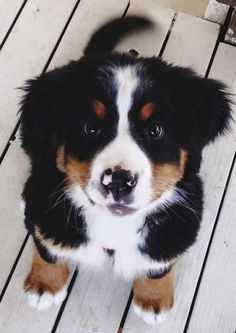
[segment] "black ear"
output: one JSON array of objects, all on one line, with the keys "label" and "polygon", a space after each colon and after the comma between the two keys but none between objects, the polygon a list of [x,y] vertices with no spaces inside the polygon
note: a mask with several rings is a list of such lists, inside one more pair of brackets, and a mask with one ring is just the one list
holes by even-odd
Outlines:
[{"label": "black ear", "polygon": [[172,77],[171,97],[174,109],[176,110],[175,120],[178,137],[190,148],[201,149],[211,141],[212,141],[219,135],[228,130],[229,124],[231,117],[230,102],[228,94],[226,92],[226,87],[219,81],[199,77],[190,70],[178,68],[175,68]]},{"label": "black ear", "polygon": [[56,87],[55,81],[47,74],[39,77],[33,80],[29,80],[23,88],[25,94],[21,104],[21,134],[22,146],[31,159],[34,164],[42,165],[43,163],[53,161],[54,156],[53,155],[56,145],[57,138],[56,134],[57,134],[58,119],[59,115],[56,116],[56,111],[58,102],[55,93]]}]

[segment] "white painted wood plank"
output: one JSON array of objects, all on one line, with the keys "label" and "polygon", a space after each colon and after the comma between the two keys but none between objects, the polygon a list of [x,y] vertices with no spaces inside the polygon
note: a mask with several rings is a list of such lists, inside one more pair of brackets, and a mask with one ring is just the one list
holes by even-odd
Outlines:
[{"label": "white painted wood plank", "polygon": [[233,171],[232,178],[229,185],[222,210],[213,241],[202,280],[189,326],[187,332],[190,333],[205,333],[206,331],[210,333],[235,332],[236,324],[236,281],[235,277],[236,267],[236,245],[235,241],[236,237],[235,216],[236,198],[236,166]]},{"label": "white painted wood plank", "polygon": [[55,306],[45,311],[38,311],[30,306],[26,301],[26,296],[23,287],[24,279],[28,272],[29,272],[32,258],[32,241],[30,240],[27,245],[21,258],[14,274],[14,277],[11,281],[5,296],[0,304],[0,331],[6,333],[42,333],[40,332],[50,333],[59,309],[59,306]]},{"label": "white painted wood plank", "polygon": [[[64,332],[66,331],[80,333],[99,332],[108,333],[117,332],[121,319],[124,310],[131,290],[131,284],[114,278],[112,270],[107,269],[100,272],[97,271],[91,272],[87,268],[80,271],[72,293],[69,299],[61,320],[56,332]],[[173,11],[163,9],[159,11],[155,4],[155,0],[148,1],[150,8],[155,8],[155,22],[159,22],[160,29],[151,31],[151,34],[143,39],[144,35],[137,35],[133,34],[121,44],[124,50],[130,50],[133,46],[133,38],[135,38],[135,45],[139,45],[140,56],[142,53],[142,44],[144,48],[145,55],[153,55],[153,45],[155,45],[157,54],[161,47],[172,21],[174,15]],[[146,12],[147,1],[135,0],[135,5],[130,7],[127,14],[141,14]],[[103,10],[107,9],[106,5]]]},{"label": "white painted wood plank", "polygon": [[218,48],[216,57],[213,62],[210,74],[211,79],[212,78],[221,80],[230,87],[231,87],[231,90],[235,95],[236,91],[236,47],[227,44],[221,43],[220,44]]},{"label": "white painted wood plank", "polygon": [[[219,33],[219,25],[215,23],[209,22],[196,17],[191,16],[183,13],[179,13],[177,17],[176,21],[171,34],[164,53],[164,59],[169,62],[179,65],[191,67],[198,73],[202,75],[204,74],[207,68],[214,47]],[[201,46],[200,48],[197,46]]]},{"label": "white painted wood plank", "polygon": [[130,283],[126,282],[121,278],[119,279],[113,275],[112,270],[111,261],[109,261],[103,270],[90,270],[86,267],[81,267],[79,270],[79,274],[61,320],[57,329],[57,333],[63,333],[67,331],[71,333],[80,333],[101,332],[106,333],[117,332],[129,293],[130,293]]},{"label": "white painted wood plank", "polygon": [[[236,292],[236,282],[235,278],[236,266],[236,246],[235,242],[236,236],[235,214],[236,210],[236,165],[234,167],[231,178],[220,215],[218,223],[209,254],[198,294],[189,325],[188,330],[189,333],[204,333],[207,327],[207,332],[211,333],[234,332],[236,327],[236,300],[235,296]],[[232,92],[236,94],[236,48],[226,44],[220,44],[215,61],[212,68],[212,72],[211,76],[223,79],[227,82],[227,84],[232,86]],[[234,134],[234,145],[231,150],[235,150],[236,144],[236,139]]]},{"label": "white painted wood plank", "polygon": [[7,279],[8,275],[24,239],[26,235],[26,231],[23,224],[23,214],[20,210],[21,192],[22,194],[24,183],[29,173],[29,162],[27,157],[21,151],[19,139],[18,137],[10,147],[7,158],[4,159],[1,165],[0,172],[0,242],[2,250],[0,252],[0,292],[2,289]]},{"label": "white painted wood plank", "polygon": [[[225,185],[230,167],[233,159],[236,135],[234,133],[221,139],[217,142],[208,146],[204,151],[201,172],[205,186],[205,206],[202,224],[197,243],[193,246],[187,254],[183,256],[179,263],[178,267],[175,296],[175,304],[167,320],[158,327],[158,333],[162,333],[183,332],[183,331],[202,265],[209,240]],[[195,39],[188,39],[184,36],[184,29],[181,29],[182,33],[178,48],[178,57],[181,65],[191,63],[198,68],[198,72],[203,75],[208,63],[214,45],[205,43],[207,36],[205,36],[203,41]],[[157,328],[149,327],[136,317],[133,311],[129,311],[128,317],[125,325],[124,332],[128,333],[132,332],[139,333],[145,332],[150,333],[156,332]],[[227,58],[218,61],[227,64],[227,70],[219,71],[213,66],[210,75],[223,80],[229,85],[233,83],[233,73],[230,80],[227,76],[230,68],[235,74],[235,56],[229,54]],[[175,41],[176,37],[170,36],[167,47],[169,60],[175,59],[175,48],[172,49],[172,55],[169,42]],[[202,24],[197,18],[195,30],[202,29]],[[200,53],[208,54],[207,57],[200,59],[194,55]],[[195,52],[188,53],[185,48],[192,48]],[[198,51],[205,47],[209,48],[208,51]],[[188,25],[186,26],[185,33],[189,35]],[[209,38],[212,38],[211,28]],[[172,33],[176,31],[174,26]],[[182,55],[179,53],[182,49]],[[164,51],[164,59],[166,54]],[[200,66],[202,70],[199,72]]]},{"label": "white painted wood plank", "polygon": [[1,44],[7,32],[16,16],[20,8],[24,1],[22,0],[10,0],[12,1],[6,0],[0,0],[0,44]]},{"label": "white painted wood plank", "polygon": [[235,277],[236,267],[236,245],[235,241],[236,235],[235,218],[236,196],[236,168],[234,168],[231,180],[227,192],[216,231],[210,251],[203,277],[200,287],[191,319],[187,332],[196,333],[203,333],[207,332],[211,333],[234,332],[236,327],[236,300],[235,296],[236,290],[236,281]]},{"label": "white painted wood plank", "polygon": [[17,114],[19,107],[19,98],[21,94],[16,88],[22,86],[24,80],[39,74],[42,70],[44,65],[50,54],[77,0],[50,0],[32,0],[27,3],[0,54],[0,70],[1,74],[0,89],[0,154],[1,154],[16,124],[17,118]]},{"label": "white painted wood plank", "polygon": [[149,18],[154,24],[154,26],[148,29],[141,31],[137,33],[133,33],[126,38],[122,40],[119,44],[116,49],[120,51],[129,51],[130,49],[134,49],[138,51],[142,56],[151,56],[158,55],[163,44],[165,38],[171,25],[173,19],[175,14],[173,10],[161,7],[155,3],[157,1],[149,0],[132,0],[127,14],[133,14],[138,15]]}]

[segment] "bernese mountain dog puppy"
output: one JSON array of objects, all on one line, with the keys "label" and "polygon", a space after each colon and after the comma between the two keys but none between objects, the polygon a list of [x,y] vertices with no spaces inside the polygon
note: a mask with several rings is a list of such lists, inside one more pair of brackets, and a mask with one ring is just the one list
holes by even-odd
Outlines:
[{"label": "bernese mountain dog puppy", "polygon": [[170,65],[158,57],[145,58],[136,56],[135,52],[125,53],[111,52],[119,40],[131,30],[147,27],[151,23],[144,18],[130,17],[122,20],[115,20],[106,24],[92,36],[81,59],[55,69],[27,82],[21,110],[21,130],[22,146],[31,159],[31,174],[25,185],[23,196],[25,203],[25,224],[35,243],[32,268],[24,284],[30,304],[38,309],[46,308],[63,300],[66,294],[66,284],[69,272],[66,260],[72,259],[77,262],[100,267],[106,264],[107,260],[112,260],[115,273],[133,281],[133,303],[135,312],[149,324],[158,323],[173,305],[173,283],[174,267],[177,260],[195,241],[199,230],[203,207],[203,191],[199,171],[203,148],[226,130],[230,119],[230,104],[223,84],[217,81],[200,77],[190,69]]}]

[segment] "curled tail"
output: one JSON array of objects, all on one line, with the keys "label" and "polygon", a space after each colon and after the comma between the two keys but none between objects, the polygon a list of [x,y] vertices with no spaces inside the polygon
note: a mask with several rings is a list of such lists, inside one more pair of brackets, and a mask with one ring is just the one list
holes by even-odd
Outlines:
[{"label": "curled tail", "polygon": [[131,32],[138,30],[144,29],[152,26],[152,22],[145,18],[133,16],[130,16],[123,19],[116,19],[109,22],[104,25],[95,32],[92,36],[87,46],[84,51],[84,55],[92,55],[111,52],[122,38]]}]

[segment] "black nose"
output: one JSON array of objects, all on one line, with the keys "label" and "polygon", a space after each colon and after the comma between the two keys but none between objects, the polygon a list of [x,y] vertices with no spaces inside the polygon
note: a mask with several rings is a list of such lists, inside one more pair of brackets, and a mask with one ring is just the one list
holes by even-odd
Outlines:
[{"label": "black nose", "polygon": [[110,169],[106,169],[101,178],[101,182],[103,186],[107,193],[111,192],[115,201],[119,201],[126,196],[132,192],[132,191],[135,187],[137,183],[137,175],[133,175],[130,171],[122,169],[112,172],[112,170]]}]

